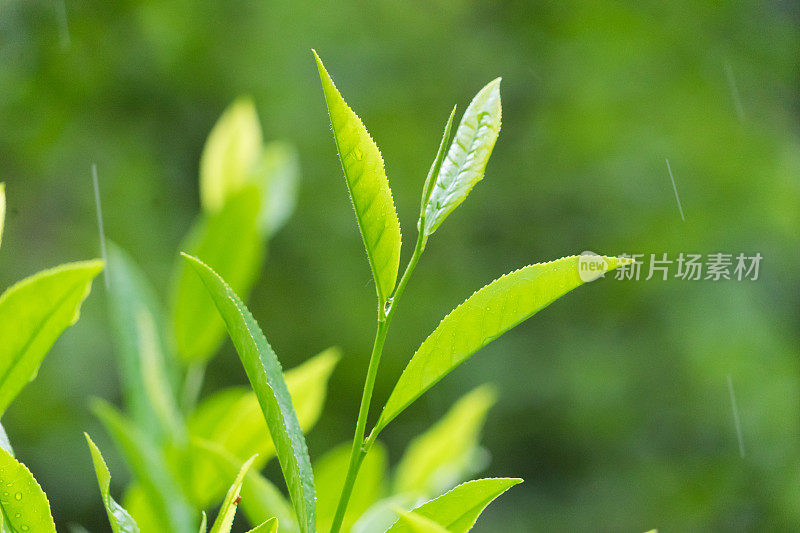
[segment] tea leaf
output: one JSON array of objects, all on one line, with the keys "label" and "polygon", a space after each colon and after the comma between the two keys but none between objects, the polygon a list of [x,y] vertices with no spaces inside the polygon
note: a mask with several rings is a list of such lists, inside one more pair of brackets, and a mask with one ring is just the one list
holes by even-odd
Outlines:
[{"label": "tea leaf", "polygon": [[278,519],[274,517],[269,519],[262,523],[258,526],[248,531],[248,533],[277,533],[278,529]]},{"label": "tea leaf", "polygon": [[405,509],[409,509],[427,500],[408,494],[398,494],[383,499],[375,503],[364,513],[359,518],[353,526],[349,533],[373,533],[377,531],[385,531],[397,521],[397,508]]},{"label": "tea leaf", "polygon": [[[247,295],[252,287],[264,257],[265,247],[259,225],[260,194],[257,188],[251,185],[241,190],[228,199],[220,211],[210,215],[203,215],[186,240],[182,248],[188,252],[202,257],[227,280],[238,294]],[[173,315],[177,349],[185,361],[204,362],[217,351],[224,338],[225,326],[199,279],[184,261],[180,261],[177,268]]]},{"label": "tea leaf", "polygon": [[5,215],[6,207],[5,184],[4,182],[0,182],[0,244],[2,244],[2,238],[4,226]]},{"label": "tea leaf", "polygon": [[273,141],[265,146],[252,172],[250,181],[258,186],[262,194],[260,224],[265,235],[272,235],[283,226],[294,211],[296,205],[297,187],[300,176],[300,170],[299,159],[295,147],[285,142]]},{"label": "tea leaf", "polygon": [[201,204],[206,211],[212,213],[219,211],[231,195],[237,193],[249,179],[249,175],[262,150],[262,133],[254,103],[250,98],[240,97],[225,110],[209,134],[200,160],[200,192]]},{"label": "tea leaf", "polygon": [[52,517],[48,500],[40,486],[26,466],[19,462],[5,449],[0,448],[0,476],[7,491],[5,497],[0,500],[0,516],[6,520],[2,525],[4,531],[14,532],[27,531],[39,533],[56,532],[55,525]]},{"label": "tea leaf", "polygon": [[[192,435],[217,443],[241,461],[254,454],[259,456],[252,468],[259,470],[276,452],[255,393],[248,388],[232,387],[215,393],[199,405],[189,422],[189,429]],[[331,347],[297,367],[283,373],[301,428],[305,432],[309,431],[318,420],[326,397],[328,379],[340,356],[338,349]],[[204,505],[213,500],[225,486],[208,459],[201,457],[191,468],[192,488],[196,499]]]},{"label": "tea leaf", "polygon": [[412,512],[404,511],[400,509],[396,511],[399,516],[398,522],[408,528],[408,530],[414,533],[449,533],[449,531],[434,521],[422,515]]},{"label": "tea leaf", "polygon": [[424,217],[424,234],[432,235],[448,215],[463,202],[475,184],[483,178],[484,172],[495,143],[500,132],[501,120],[500,77],[488,84],[477,93],[463,115],[454,139],[429,194]]},{"label": "tea leaf", "polygon": [[419,232],[424,232],[424,223],[426,208],[429,201],[432,189],[439,174],[447,149],[447,145],[450,140],[452,123],[454,118],[457,107],[454,106],[446,124],[440,144],[437,153],[427,176],[423,189],[418,226]]},{"label": "tea leaf", "polygon": [[86,439],[90,450],[102,498],[113,533],[139,533],[139,527],[129,513],[112,498],[110,494],[110,472],[105,462],[99,449],[95,444],[87,433],[83,433]]},{"label": "tea leaf", "polygon": [[[533,315],[566,293],[584,283],[579,274],[579,256],[572,256],[549,262],[530,265],[505,275],[480,289],[443,319],[437,327],[422,344],[405,368],[387,402],[373,433],[375,435],[416,399],[478,350],[507,331]],[[604,257],[609,270],[616,268],[624,260]]]},{"label": "tea leaf", "polygon": [[278,519],[273,517],[259,525],[255,527],[246,533],[278,533]]},{"label": "tea leaf", "polygon": [[[318,531],[328,531],[331,527],[348,468],[351,444],[347,443],[338,446],[324,454],[314,465],[315,482],[317,489]],[[342,526],[342,531],[349,531],[357,519],[374,503],[380,498],[385,489],[385,479],[388,462],[387,451],[378,441],[363,460]]]},{"label": "tea leaf", "polygon": [[[413,513],[432,520],[451,533],[466,533],[471,529],[486,506],[511,487],[521,482],[520,478],[490,478],[470,481],[462,484],[448,492],[414,509]],[[412,533],[415,531],[409,525],[398,521],[385,533]]]},{"label": "tea leaf", "polygon": [[169,353],[163,326],[164,317],[153,288],[140,268],[124,250],[109,241],[108,246],[108,269],[109,289],[108,294],[109,314],[114,332],[114,338],[120,361],[120,370],[123,394],[127,410],[141,429],[162,435],[173,434],[180,431],[181,417],[177,410],[174,388],[168,374],[165,354]]},{"label": "tea leaf", "polygon": [[71,263],[40,272],[13,285],[0,296],[0,376],[0,416],[27,383],[35,378],[42,360],[61,333],[78,320],[81,304],[90,292],[92,279],[103,269],[103,262],[99,260]]},{"label": "tea leaf", "polygon": [[455,403],[444,417],[409,444],[396,470],[393,493],[435,494],[448,489],[473,472],[475,456],[479,454],[478,439],[489,408],[496,402],[496,392],[492,386],[483,385],[466,394]]},{"label": "tea leaf", "polygon": [[202,511],[201,516],[201,525],[200,523],[199,533],[207,533],[207,516],[205,512],[206,511]]},{"label": "tea leaf", "polygon": [[154,508],[154,514],[172,531],[178,533],[189,532],[194,533],[197,529],[197,522],[194,516],[194,511],[185,499],[175,478],[160,450],[152,440],[129,420],[109,404],[101,400],[95,400],[92,409],[111,436],[134,477],[141,486]]},{"label": "tea leaf", "polygon": [[183,254],[187,262],[196,270],[225,321],[230,335],[260,404],[269,429],[300,526],[302,533],[315,533],[315,500],[313,476],[305,440],[284,379],[279,361],[257,323],[241,300],[226,282],[207,265],[194,257]]},{"label": "tea leaf", "polygon": [[245,475],[251,466],[256,457],[255,454],[245,462],[241,467],[237,476],[225,497],[216,520],[212,526],[210,533],[230,533],[238,503],[241,499],[240,494]]},{"label": "tea leaf", "polygon": [[[244,513],[250,523],[260,523],[275,517],[280,521],[282,533],[296,533],[299,529],[291,507],[277,487],[252,468],[247,472],[241,491],[241,505]],[[207,455],[221,472],[222,478],[233,479],[237,475],[240,463],[234,456],[215,443],[199,438],[193,438],[190,444],[193,452]]]},{"label": "tea leaf", "polygon": [[340,95],[315,50],[314,52],[338,152],[376,285],[379,301],[382,305],[393,292],[398,273],[401,243],[401,230],[385,171],[382,155],[360,119]]}]

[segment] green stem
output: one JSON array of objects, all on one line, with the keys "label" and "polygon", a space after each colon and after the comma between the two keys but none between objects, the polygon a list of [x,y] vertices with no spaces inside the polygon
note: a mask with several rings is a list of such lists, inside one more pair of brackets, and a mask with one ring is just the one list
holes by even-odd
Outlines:
[{"label": "green stem", "polygon": [[414,252],[392,297],[386,302],[382,302],[378,310],[378,316],[377,329],[362,396],[351,452],[348,470],[332,524],[331,533],[339,533],[362,461],[374,442],[374,438],[371,434],[369,440],[365,440],[366,425],[372,396],[387,332],[398,302],[424,250],[427,239],[421,232],[418,237]]}]

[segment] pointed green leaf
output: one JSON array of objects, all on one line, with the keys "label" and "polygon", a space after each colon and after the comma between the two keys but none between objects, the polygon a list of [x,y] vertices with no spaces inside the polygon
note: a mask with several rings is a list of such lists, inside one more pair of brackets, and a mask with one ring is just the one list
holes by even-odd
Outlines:
[{"label": "pointed green leaf", "polygon": [[2,238],[4,226],[5,215],[6,207],[5,184],[4,182],[0,182],[0,245],[2,242]]},{"label": "pointed green leaf", "polygon": [[0,499],[0,514],[4,519],[2,525],[4,531],[15,532],[27,531],[39,533],[56,533],[55,525],[52,517],[48,500],[40,486],[26,466],[19,462],[9,453],[0,447],[0,475],[5,491]]},{"label": "pointed green leaf", "polygon": [[[265,247],[259,224],[260,194],[257,188],[251,185],[239,191],[228,199],[220,211],[210,215],[203,215],[181,248],[190,253],[202,257],[229,282],[236,292],[246,297],[250,292],[264,258]],[[173,314],[175,334],[178,351],[185,361],[204,362],[216,352],[224,339],[225,329],[224,324],[199,279],[184,261],[180,261],[177,267]]]},{"label": "pointed green leaf", "polygon": [[[332,524],[340,494],[341,494],[348,468],[351,444],[345,443],[334,448],[322,456],[314,465],[315,482],[317,489],[318,531],[329,531]],[[354,489],[341,527],[342,531],[350,531],[353,524],[385,491],[385,479],[388,462],[386,449],[380,442],[376,442],[363,461],[356,480]]]},{"label": "pointed green leaf", "polygon": [[447,144],[449,143],[451,135],[451,129],[457,106],[454,106],[446,124],[440,144],[435,158],[430,169],[425,182],[421,199],[420,214],[418,225],[418,231],[424,232],[424,222],[426,210],[432,191],[432,189],[438,176],[447,151]]},{"label": "pointed green leaf", "polygon": [[248,533],[277,533],[278,529],[278,519],[274,517],[269,519],[262,523],[258,526],[248,531]]},{"label": "pointed green leaf", "polygon": [[207,265],[194,257],[183,254],[188,264],[194,268],[202,280],[225,322],[232,340],[260,404],[269,429],[300,526],[302,533],[315,533],[315,499],[313,476],[306,443],[284,379],[280,363],[257,323],[241,300],[226,282]]},{"label": "pointed green leaf", "polygon": [[241,467],[238,474],[226,495],[219,512],[217,518],[212,526],[210,533],[229,533],[233,524],[234,517],[238,504],[241,499],[240,494],[245,475],[251,466],[256,457],[255,454],[245,462]]},{"label": "pointed green leaf", "polygon": [[[250,523],[260,523],[275,517],[280,521],[282,533],[297,533],[299,529],[291,506],[278,489],[268,480],[252,468],[247,472],[241,492],[242,499],[241,504],[244,513]],[[190,443],[192,453],[207,455],[221,472],[222,477],[229,480],[234,479],[238,472],[240,462],[231,454],[215,443],[199,438],[193,438]]]},{"label": "pointed green leaf", "polygon": [[237,193],[248,180],[251,170],[262,150],[262,133],[254,103],[249,97],[240,97],[227,108],[212,129],[205,144],[200,163],[200,190],[201,204],[205,210],[212,213],[221,209],[231,195]]},{"label": "pointed green leaf", "polygon": [[382,155],[360,119],[340,95],[318,55],[314,52],[338,152],[375,282],[380,303],[384,303],[394,290],[398,272],[401,243],[401,230],[384,167]]},{"label": "pointed green leaf", "polygon": [[163,454],[150,437],[144,433],[130,420],[125,417],[109,404],[101,400],[96,400],[91,407],[111,436],[131,472],[147,495],[147,499],[153,504],[155,513],[169,530],[178,533],[194,533],[197,529],[197,522],[194,511],[184,497],[174,473],[169,467]]},{"label": "pointed green leaf", "polygon": [[397,513],[399,517],[398,523],[404,526],[412,533],[449,533],[449,531],[439,524],[431,519],[417,513],[402,510],[398,508]]},{"label": "pointed green leaf", "polygon": [[256,184],[262,193],[261,214],[261,227],[266,235],[272,235],[283,226],[295,209],[297,194],[297,187],[300,177],[300,170],[299,159],[296,148],[290,144],[278,141],[273,141],[265,146],[254,168],[250,181]]},{"label": "pointed green leaf", "polygon": [[[217,443],[242,461],[255,453],[259,456],[252,468],[259,470],[275,453],[275,448],[255,394],[250,388],[232,387],[215,393],[199,405],[189,422],[189,429],[192,435]],[[330,348],[296,367],[285,372],[284,377],[302,430],[307,433],[319,419],[326,396],[328,379],[340,356],[338,348]],[[201,506],[205,506],[223,492],[226,486],[208,459],[201,457],[191,468],[191,489]]]},{"label": "pointed green leaf", "polygon": [[[466,533],[471,529],[486,506],[511,487],[521,482],[520,478],[489,478],[470,481],[462,484],[450,491],[414,509],[414,513],[434,521],[451,533]],[[397,521],[386,533],[415,533],[409,525]]]},{"label": "pointed green leaf", "polygon": [[139,267],[127,253],[112,242],[108,242],[108,264],[107,271],[109,283],[108,297],[110,318],[119,359],[122,387],[126,408],[140,428],[161,435],[175,434],[180,431],[181,417],[177,410],[176,396],[169,370],[167,354],[170,353],[163,327],[164,317],[154,290]]},{"label": "pointed green leaf", "polygon": [[500,78],[497,78],[480,90],[469,105],[462,118],[446,158],[442,164],[430,193],[425,211],[424,232],[427,235],[433,234],[446,217],[463,202],[476,183],[482,179],[490,156],[500,131],[501,119]]},{"label": "pointed green leaf", "polygon": [[202,511],[201,516],[201,522],[199,530],[199,533],[207,533],[207,516],[205,512],[206,511]]},{"label": "pointed green leaf", "polygon": [[[405,368],[387,402],[374,431],[375,435],[416,399],[478,350],[507,331],[533,315],[566,293],[584,283],[579,274],[579,256],[571,256],[549,262],[530,265],[505,275],[479,290],[445,317],[431,334],[422,344]],[[610,271],[626,260],[611,257],[603,257]]]},{"label": "pointed green leaf", "polygon": [[452,487],[469,475],[475,473],[474,462],[481,455],[478,445],[479,435],[489,409],[496,401],[496,393],[493,387],[486,385],[476,388],[459,399],[442,419],[412,441],[407,448],[397,468],[394,481],[394,493],[407,493],[427,495],[437,494]]},{"label": "pointed green leaf", "polygon": [[87,433],[83,433],[86,439],[90,450],[102,498],[113,533],[139,533],[139,527],[129,513],[112,498],[110,494],[110,472],[105,462],[99,449],[95,444]]},{"label": "pointed green leaf", "polygon": [[35,378],[42,360],[60,334],[78,319],[81,304],[90,292],[92,279],[103,269],[103,262],[98,260],[66,264],[40,272],[13,285],[0,296],[0,378],[0,415],[4,412],[11,402],[29,381]]}]

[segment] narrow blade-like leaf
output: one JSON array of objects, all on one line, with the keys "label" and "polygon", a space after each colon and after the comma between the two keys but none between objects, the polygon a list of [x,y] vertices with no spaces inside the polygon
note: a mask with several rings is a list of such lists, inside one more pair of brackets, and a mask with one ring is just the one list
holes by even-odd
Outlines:
[{"label": "narrow blade-like leaf", "polygon": [[[198,221],[182,247],[190,253],[202,257],[229,282],[236,292],[246,298],[256,278],[265,253],[264,237],[261,232],[259,218],[261,199],[260,193],[256,187],[251,185],[239,191],[227,200],[221,210],[213,214],[205,214]],[[225,326],[199,279],[184,261],[180,261],[177,266],[173,314],[176,343],[179,353],[186,362],[204,362],[216,352],[224,339]]]},{"label": "narrow blade-like leaf", "polygon": [[221,507],[218,515],[211,529],[210,533],[229,533],[233,524],[234,517],[238,504],[241,499],[240,494],[245,475],[251,466],[257,456],[253,456],[241,466],[238,474],[226,495]]},{"label": "narrow blade-like leaf", "polygon": [[58,337],[66,328],[77,321],[81,305],[90,292],[92,280],[103,269],[103,262],[98,260],[67,264],[40,272],[13,285],[0,296],[0,415],[4,412],[13,399],[36,375],[44,357]]},{"label": "narrow blade-like leaf", "polygon": [[170,531],[177,533],[195,533],[198,523],[194,511],[185,499],[173,472],[169,467],[164,456],[150,436],[144,433],[131,421],[109,404],[101,400],[96,400],[93,405],[93,410],[111,436],[130,470],[147,495],[147,499],[155,506],[154,513]]},{"label": "narrow blade-like leaf", "polygon": [[110,494],[110,472],[100,451],[87,433],[83,433],[89,446],[102,498],[113,533],[139,533],[139,527],[129,513],[112,498]]},{"label": "narrow blade-like leaf", "polygon": [[0,244],[2,243],[6,206],[5,183],[0,182]]},{"label": "narrow blade-like leaf", "polygon": [[[291,506],[277,487],[252,468],[247,472],[241,491],[241,503],[242,509],[249,522],[257,524],[274,517],[280,521],[282,533],[297,533],[299,529]],[[229,480],[235,479],[241,462],[234,456],[215,443],[199,438],[193,438],[190,443],[192,453],[206,455],[212,460],[221,472],[221,476]]]},{"label": "narrow blade-like leaf", "polygon": [[409,444],[396,470],[393,493],[410,493],[430,496],[449,489],[475,472],[482,456],[478,443],[479,435],[489,409],[496,401],[496,393],[492,386],[484,385],[473,390],[462,397],[452,406],[445,416]]},{"label": "narrow blade-like leaf", "polygon": [[127,410],[141,429],[161,435],[173,433],[182,419],[177,411],[176,397],[170,374],[167,356],[170,352],[163,326],[164,316],[153,289],[142,270],[125,251],[109,241],[107,271],[109,283],[108,297],[110,318],[119,361],[123,396]]},{"label": "narrow blade-like leaf", "polygon": [[248,531],[248,533],[277,533],[278,529],[278,519],[274,517],[269,519],[262,523],[258,526]]},{"label": "narrow blade-like leaf", "polygon": [[237,193],[249,178],[250,173],[262,150],[262,133],[254,103],[249,97],[240,97],[225,110],[209,134],[200,160],[200,192],[201,204],[205,210],[212,213],[221,209],[231,195]]},{"label": "narrow blade-like leaf", "polygon": [[[348,468],[351,444],[347,443],[338,446],[329,451],[314,463],[315,482],[318,496],[318,531],[330,531]],[[344,531],[350,531],[353,524],[364,512],[382,496],[385,491],[388,456],[386,449],[380,442],[376,442],[362,462],[341,528]]]},{"label": "narrow blade-like leaf", "polygon": [[[530,265],[505,275],[480,289],[443,319],[437,327],[422,344],[405,368],[387,402],[374,431],[375,435],[416,399],[478,350],[568,292],[584,283],[579,273],[580,263],[579,256],[572,256],[549,262]],[[608,271],[615,268],[625,260],[611,257],[604,257]]]},{"label": "narrow blade-like leaf", "polygon": [[284,379],[280,363],[257,323],[241,300],[219,275],[197,258],[183,254],[186,260],[198,273],[225,322],[232,340],[260,404],[269,429],[300,526],[302,533],[315,533],[315,496],[312,470],[305,440]]},{"label": "narrow blade-like leaf", "polygon": [[402,510],[398,508],[397,512],[399,517],[398,523],[401,524],[413,533],[450,533],[449,531],[439,524],[431,519],[417,513]]},{"label": "narrow blade-like leaf", "polygon": [[382,155],[360,119],[348,105],[338,91],[318,55],[314,51],[336,144],[361,233],[375,281],[379,300],[382,305],[393,292],[398,273],[401,243],[401,233],[400,226],[384,167]]},{"label": "narrow blade-like leaf", "polygon": [[425,221],[424,234],[431,235],[452,211],[462,203],[476,183],[482,179],[487,164],[500,131],[501,119],[500,78],[497,78],[480,90],[465,111],[447,155],[432,186],[425,211]]},{"label": "narrow blade-like leaf", "polygon": [[207,515],[204,510],[203,512],[202,510],[201,517],[201,523],[199,529],[199,533],[207,533]]},{"label": "narrow blade-like leaf", "polygon": [[418,225],[418,231],[424,232],[424,221],[426,209],[434,185],[438,176],[447,151],[447,144],[449,143],[451,135],[451,129],[457,106],[454,106],[446,124],[440,144],[435,158],[430,169],[425,182],[421,199],[420,214]]},{"label": "narrow blade-like leaf", "polygon": [[55,533],[56,531],[48,500],[40,486],[26,466],[19,462],[9,453],[4,449],[0,448],[0,479],[3,483],[4,497],[0,498],[0,514],[5,520],[3,524],[3,531],[18,532]]},{"label": "narrow blade-like leaf", "polygon": [[[466,533],[471,529],[486,506],[511,487],[521,482],[520,478],[489,478],[470,481],[462,484],[450,491],[414,509],[414,513],[434,521],[451,533]],[[392,527],[388,529],[386,533],[415,533],[409,525],[398,521]]]},{"label": "narrow blade-like leaf", "polygon": [[[189,421],[189,430],[193,436],[202,438],[219,444],[242,462],[254,454],[259,454],[252,468],[259,471],[275,454],[275,448],[255,393],[250,388],[231,387],[213,394],[200,404]],[[332,347],[298,366],[285,372],[284,377],[302,430],[307,433],[318,420],[325,401],[328,380],[340,356],[338,349]],[[191,490],[202,507],[213,501],[222,494],[229,481],[225,483],[207,457],[199,457],[191,469]]]}]

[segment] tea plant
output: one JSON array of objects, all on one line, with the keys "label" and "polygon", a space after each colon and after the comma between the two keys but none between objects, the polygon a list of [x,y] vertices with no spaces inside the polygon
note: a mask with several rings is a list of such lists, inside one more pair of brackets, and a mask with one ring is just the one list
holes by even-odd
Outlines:
[{"label": "tea plant", "polygon": [[[340,94],[314,51],[336,146],[376,288],[376,330],[352,441],[332,449],[312,463],[304,436],[322,415],[328,380],[341,355],[332,347],[287,372],[244,302],[265,258],[267,242],[293,212],[299,167],[291,145],[264,142],[253,102],[241,97],[226,110],[208,136],[200,164],[201,214],[182,243],[167,313],[142,270],[121,247],[108,243],[108,309],[119,365],[123,410],[99,399],[91,405],[132,473],[120,504],[111,495],[111,473],[90,435],[85,435],[109,522],[114,533],[205,532],[209,522],[205,511],[218,506],[211,533],[230,533],[238,505],[256,532],[314,533],[318,531],[463,533],[470,530],[486,506],[522,479],[489,478],[464,481],[481,469],[486,457],[479,443],[481,428],[497,394],[488,384],[468,392],[437,422],[410,443],[391,477],[379,434],[413,402],[481,348],[582,283],[577,256],[526,266],[485,285],[447,315],[413,354],[368,434],[368,417],[382,352],[394,314],[432,235],[482,178],[502,123],[499,77],[478,92],[452,133],[456,109],[452,110],[422,191],[415,246],[400,277],[401,230],[380,151],[362,123]],[[0,414],[34,374],[46,352],[64,328],[76,320],[79,307],[104,263],[92,260],[45,271],[10,288],[0,299]],[[17,487],[0,497],[0,531],[55,531],[47,500],[28,470],[15,457],[1,430],[0,479]],[[227,331],[252,388],[230,387],[200,398],[205,367],[223,343]],[[260,472],[273,456],[280,463],[288,498]],[[4,190],[0,183],[0,238],[5,207]],[[618,258],[604,258],[610,270],[623,262]]]}]

